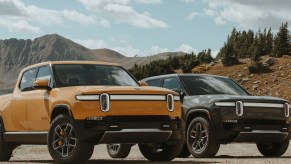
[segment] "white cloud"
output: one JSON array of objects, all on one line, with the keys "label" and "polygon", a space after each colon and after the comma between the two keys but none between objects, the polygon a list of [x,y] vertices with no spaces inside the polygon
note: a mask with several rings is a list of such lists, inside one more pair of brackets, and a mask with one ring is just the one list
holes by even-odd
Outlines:
[{"label": "white cloud", "polygon": [[85,7],[87,9],[94,12],[113,18],[116,22],[120,23],[125,22],[132,25],[143,28],[165,28],[169,26],[164,22],[160,20],[155,19],[151,17],[147,14],[142,13],[144,14],[138,12],[131,7],[129,1],[127,0],[104,0],[100,1],[92,0],[79,0]]},{"label": "white cloud", "polygon": [[28,22],[19,20],[6,20],[0,19],[0,26],[2,26],[8,29],[9,32],[25,32],[40,33],[41,31],[39,27],[30,25],[29,24]]},{"label": "white cloud", "polygon": [[214,58],[217,56],[220,50],[215,50],[217,51],[211,51],[211,56]]},{"label": "white cloud", "polygon": [[150,53],[147,55],[152,55],[165,52],[169,52],[169,49],[165,47],[163,48],[162,48],[158,46],[152,46],[150,49]]},{"label": "white cloud", "polygon": [[82,45],[90,49],[97,49],[106,48],[108,47],[107,43],[103,40],[102,39],[100,40],[90,39],[84,40],[76,39],[72,39],[73,41]]},{"label": "white cloud", "polygon": [[101,19],[100,24],[102,26],[108,28],[111,26],[108,20],[104,19]]},{"label": "white cloud", "polygon": [[87,16],[83,14],[76,11],[74,11],[64,10],[63,13],[65,18],[66,18],[73,21],[81,24],[82,25],[87,25],[94,24],[96,23],[94,18],[89,16]]},{"label": "white cloud", "polygon": [[113,49],[115,51],[119,52],[119,53],[128,57],[132,57],[138,55],[143,55],[141,51],[141,50],[135,48],[129,45],[130,46],[124,47],[114,47],[110,49]]},{"label": "white cloud", "polygon": [[191,52],[195,53],[198,53],[198,50],[193,48],[193,47],[187,44],[181,44],[183,45],[179,45],[181,46],[174,51],[179,51],[187,53],[193,53]]},{"label": "white cloud", "polygon": [[[87,16],[83,14],[76,11],[65,10],[63,11],[53,10],[42,8],[32,5],[26,5],[20,0],[0,0],[0,21],[8,23],[7,25],[2,25],[7,29],[12,32],[22,32],[20,31],[27,32],[38,33],[41,31],[39,26],[42,24],[48,26],[58,24],[63,24],[64,20],[70,20],[78,23],[84,25],[94,24],[95,22],[91,16]],[[31,24],[39,24],[37,26]]]},{"label": "white cloud", "polygon": [[185,18],[192,19],[196,16],[205,17],[205,16],[212,17],[216,24],[220,25],[225,24],[229,22],[236,23],[241,27],[246,29],[253,28],[258,28],[271,27],[274,29],[278,29],[282,22],[287,22],[291,23],[291,9],[290,11],[291,1],[289,0],[282,0],[278,1],[270,0],[255,0],[257,1],[249,0],[219,0],[221,1],[213,0],[208,1],[208,8],[204,9],[203,12],[194,12],[190,14]]},{"label": "white cloud", "polygon": [[136,2],[146,4],[158,4],[162,3],[162,0],[135,0]]},{"label": "white cloud", "polygon": [[181,0],[182,2],[189,3],[195,2],[197,0]]}]

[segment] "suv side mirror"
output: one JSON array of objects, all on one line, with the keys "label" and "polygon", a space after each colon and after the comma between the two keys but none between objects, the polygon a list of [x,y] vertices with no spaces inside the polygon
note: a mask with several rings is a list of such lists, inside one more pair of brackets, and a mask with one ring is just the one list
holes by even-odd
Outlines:
[{"label": "suv side mirror", "polygon": [[142,86],[147,86],[149,85],[145,82],[143,81],[138,81],[139,85]]},{"label": "suv side mirror", "polygon": [[187,94],[183,91],[179,91],[181,92],[178,92],[180,96],[180,101],[183,102],[184,98],[186,95]]},{"label": "suv side mirror", "polygon": [[33,88],[36,89],[50,89],[49,82],[49,80],[47,79],[36,79],[33,84]]}]

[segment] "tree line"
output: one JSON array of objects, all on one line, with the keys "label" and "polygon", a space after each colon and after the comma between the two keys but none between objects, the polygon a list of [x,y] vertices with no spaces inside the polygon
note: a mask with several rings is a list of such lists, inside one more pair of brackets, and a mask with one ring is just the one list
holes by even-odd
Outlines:
[{"label": "tree line", "polygon": [[[234,28],[216,57],[216,61],[217,60],[221,59],[222,64],[225,66],[229,66],[239,64],[239,59],[244,58],[250,58],[251,62],[248,67],[251,73],[256,73],[267,69],[260,61],[262,56],[268,55],[275,57],[281,57],[284,55],[291,55],[291,35],[288,29],[288,22],[282,24],[276,34],[273,33],[271,28],[262,30],[260,29],[256,32],[249,30],[238,31]],[[180,69],[184,73],[190,73],[192,69],[202,64],[206,64],[210,63],[214,60],[211,55],[211,49],[207,49],[202,51],[197,54],[192,53],[183,55],[174,55],[170,56],[166,59],[162,59],[153,61],[145,65],[139,65],[135,64],[129,71],[131,73],[139,80],[148,77],[152,76],[173,73]]]}]

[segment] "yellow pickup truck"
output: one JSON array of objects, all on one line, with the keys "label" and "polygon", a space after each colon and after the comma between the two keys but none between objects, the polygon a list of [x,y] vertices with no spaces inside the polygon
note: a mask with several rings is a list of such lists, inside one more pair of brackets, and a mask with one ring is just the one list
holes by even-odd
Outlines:
[{"label": "yellow pickup truck", "polygon": [[145,84],[137,82],[126,70],[117,64],[109,63],[85,61],[55,61],[53,62],[46,62],[30,66],[23,69],[20,74],[14,90],[12,94],[4,95],[0,96],[0,161],[8,161],[10,158],[14,149],[21,144],[46,144],[50,154],[55,161],[59,163],[81,163],[86,161],[92,156],[94,145],[99,144],[119,143],[138,144],[141,152],[148,160],[157,161],[169,161],[175,158],[181,151],[183,144],[181,125],[181,113],[180,98],[178,94],[169,90],[155,87],[143,86]]}]

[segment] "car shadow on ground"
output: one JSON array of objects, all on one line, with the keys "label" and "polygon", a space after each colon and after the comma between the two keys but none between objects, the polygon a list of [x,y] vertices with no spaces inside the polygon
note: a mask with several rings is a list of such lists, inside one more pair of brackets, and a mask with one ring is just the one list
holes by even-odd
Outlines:
[{"label": "car shadow on ground", "polygon": [[235,156],[223,155],[219,155],[221,156],[216,156],[210,159],[222,159],[220,158],[229,159],[276,159],[276,158],[280,159],[284,158],[288,159],[291,158],[291,156],[286,156],[276,157],[272,157],[256,156]]},{"label": "car shadow on ground", "polygon": [[[203,164],[212,163],[216,163],[218,162],[200,161],[179,161],[161,162],[155,162],[143,160],[108,160],[100,159],[102,160],[94,159],[92,160],[90,160],[85,163],[86,164],[100,163],[101,164],[117,164],[121,163],[126,164],[140,164],[153,163],[151,164],[157,163],[161,164],[165,163],[180,164]],[[54,161],[52,160],[17,160],[13,161],[9,161],[9,163],[54,163]]]}]

